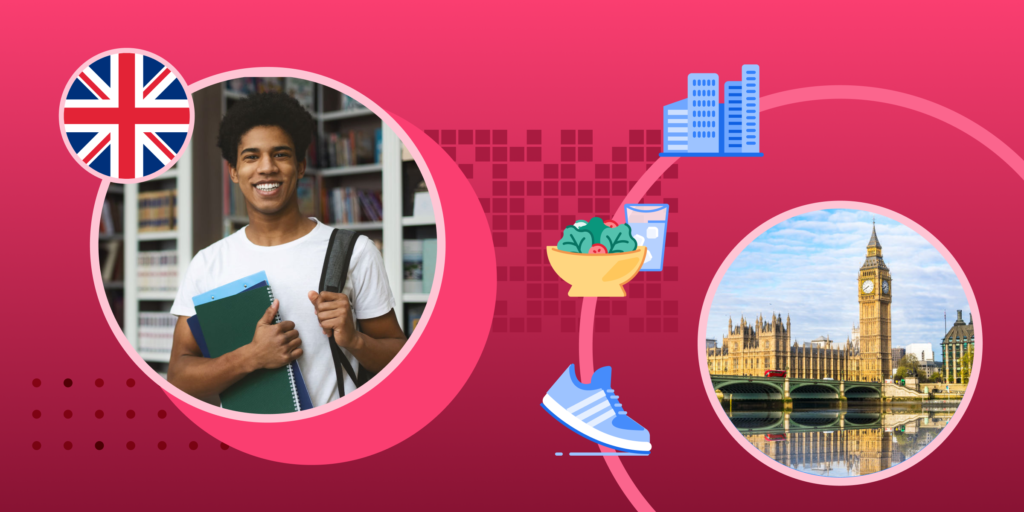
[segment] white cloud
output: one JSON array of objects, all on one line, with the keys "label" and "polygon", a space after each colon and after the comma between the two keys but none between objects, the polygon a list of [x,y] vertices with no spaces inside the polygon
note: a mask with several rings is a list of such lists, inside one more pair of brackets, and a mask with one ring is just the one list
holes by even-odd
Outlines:
[{"label": "white cloud", "polygon": [[707,335],[719,339],[727,330],[729,316],[738,324],[741,314],[751,321],[761,312],[767,317],[773,312],[792,317],[793,339],[804,342],[826,334],[836,341],[845,341],[859,320],[858,293],[858,271],[864,261],[874,219],[884,259],[892,275],[892,326],[893,346],[904,346],[913,343],[930,343],[939,358],[938,344],[944,334],[943,311],[948,315],[947,327],[956,319],[956,309],[964,309],[964,319],[968,317],[967,299],[957,277],[941,255],[928,241],[906,226],[880,215],[856,210],[824,210],[801,215],[781,222],[751,242],[728,269],[715,295],[710,312]]}]

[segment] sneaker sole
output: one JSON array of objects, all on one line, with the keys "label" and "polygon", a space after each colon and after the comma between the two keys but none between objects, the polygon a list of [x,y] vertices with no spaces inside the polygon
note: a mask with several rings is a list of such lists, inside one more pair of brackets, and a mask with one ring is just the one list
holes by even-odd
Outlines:
[{"label": "sneaker sole", "polygon": [[624,439],[602,432],[580,420],[556,402],[553,398],[546,394],[541,405],[549,414],[565,426],[579,435],[598,444],[621,451],[649,455],[651,450],[651,443]]}]

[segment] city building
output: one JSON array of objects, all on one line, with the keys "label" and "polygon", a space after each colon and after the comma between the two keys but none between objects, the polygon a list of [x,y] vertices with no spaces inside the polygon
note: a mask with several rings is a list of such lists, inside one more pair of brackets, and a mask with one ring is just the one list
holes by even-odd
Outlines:
[{"label": "city building", "polygon": [[940,363],[933,360],[928,360],[919,362],[918,367],[918,376],[923,377],[930,380],[937,373],[942,373],[943,365]]},{"label": "city building", "polygon": [[688,144],[688,153],[718,153],[719,147],[719,140],[718,133],[721,126],[717,114],[719,110],[718,105],[720,99],[718,95],[719,83],[717,73],[690,73],[688,77],[688,101],[690,137]]},{"label": "city building", "polygon": [[738,326],[729,318],[728,334],[722,338],[722,346],[707,350],[707,363],[711,374],[762,376],[767,369],[784,369],[792,378],[831,378],[839,380],[882,382],[892,376],[891,317],[891,275],[882,258],[882,249],[873,226],[865,262],[858,272],[858,300],[860,307],[860,321],[853,334],[860,337],[858,346],[850,338],[844,343],[835,343],[827,337],[804,343],[791,343],[791,322],[788,315],[784,323],[781,314],[773,314],[767,320],[760,316],[751,324],[741,317]]},{"label": "city building", "polygon": [[892,365],[894,370],[904,358],[906,354],[906,348],[902,347],[893,347],[891,353],[892,351]]},{"label": "city building", "polygon": [[743,98],[741,81],[726,81],[724,85],[723,100],[725,107],[725,113],[723,117],[723,125],[724,153],[741,153],[743,146]]},{"label": "city building", "polygon": [[965,323],[962,318],[962,310],[958,310],[956,320],[941,342],[942,365],[942,372],[945,382],[952,384],[962,384],[965,371],[963,365],[963,357],[968,353],[973,351],[974,343],[974,336],[973,317],[969,316],[969,322]]},{"label": "city building", "polygon": [[[906,354],[913,354],[919,362],[935,360],[932,345],[929,343],[914,343],[906,345]],[[898,365],[898,361],[894,363]]]},{"label": "city building", "polygon": [[663,107],[663,152],[688,152],[689,123],[688,100],[684,99],[677,102],[667,105]]},{"label": "city building", "polygon": [[706,349],[712,349],[717,348],[717,340],[713,338],[707,338],[706,341]]},{"label": "city building", "polygon": [[744,133],[742,153],[759,153],[760,133],[760,78],[759,65],[742,65],[743,93]]}]

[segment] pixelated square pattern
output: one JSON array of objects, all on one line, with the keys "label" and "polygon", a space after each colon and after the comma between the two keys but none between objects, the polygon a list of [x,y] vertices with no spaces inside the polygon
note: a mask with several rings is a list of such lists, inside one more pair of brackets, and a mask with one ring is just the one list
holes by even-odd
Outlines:
[{"label": "pixelated square pattern", "polygon": [[[477,193],[491,227],[497,262],[498,293],[492,333],[578,333],[581,299],[567,297],[568,287],[547,264],[545,247],[557,243],[565,226],[578,219],[609,218],[639,177],[656,160],[661,149],[661,130],[626,130],[611,135],[611,145],[595,145],[595,131],[582,129],[536,130],[439,129],[425,131],[454,159]],[[596,333],[679,333],[678,263],[672,261],[672,248],[678,247],[678,224],[670,221],[666,242],[666,260],[663,272],[642,272],[626,286],[627,298],[598,300],[595,327]],[[670,214],[677,213],[680,188],[677,166],[673,165],[651,188],[642,202],[670,204]]]}]

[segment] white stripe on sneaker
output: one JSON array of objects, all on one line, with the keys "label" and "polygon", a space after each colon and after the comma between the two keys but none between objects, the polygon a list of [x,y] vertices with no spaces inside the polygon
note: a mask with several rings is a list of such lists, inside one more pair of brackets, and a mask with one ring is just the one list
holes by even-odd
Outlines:
[{"label": "white stripe on sneaker", "polygon": [[603,389],[598,391],[594,394],[581,401],[574,405],[566,409],[568,412],[573,414],[577,411],[604,397],[606,392]]},{"label": "white stripe on sneaker", "polygon": [[631,440],[618,437],[612,434],[600,431],[571,414],[553,398],[546,394],[542,402],[546,409],[571,429],[576,432],[600,443],[618,449],[648,454],[651,450],[651,442]]},{"label": "white stripe on sneaker", "polygon": [[605,400],[585,412],[576,415],[580,420],[584,421],[588,418],[592,416],[605,409],[610,408],[610,401]]},{"label": "white stripe on sneaker", "polygon": [[609,410],[600,416],[586,423],[590,426],[594,427],[608,419],[616,416],[615,411]]}]

